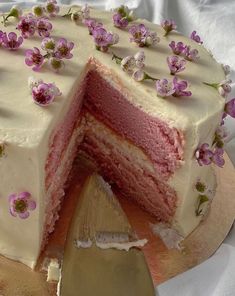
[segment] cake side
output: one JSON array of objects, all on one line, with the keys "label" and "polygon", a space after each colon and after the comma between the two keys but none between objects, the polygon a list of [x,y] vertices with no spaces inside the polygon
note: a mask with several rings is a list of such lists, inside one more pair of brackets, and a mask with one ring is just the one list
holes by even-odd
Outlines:
[{"label": "cake side", "polygon": [[[62,121],[68,114],[73,99],[77,92],[89,69],[93,69],[90,57],[98,61],[101,66],[98,71],[108,83],[122,94],[131,105],[140,110],[148,116],[165,123],[168,128],[169,132],[174,130],[181,135],[184,141],[181,168],[175,166],[171,173],[175,178],[168,177],[170,186],[177,191],[178,199],[178,220],[183,220],[188,207],[186,200],[190,200],[191,186],[201,167],[195,165],[196,173],[190,176],[185,173],[186,168],[192,169],[194,163],[193,154],[199,143],[207,139],[211,139],[224,106],[224,101],[214,89],[202,84],[203,81],[211,82],[223,80],[224,76],[223,70],[203,48],[187,38],[177,33],[164,37],[162,28],[139,19],[137,23],[144,23],[153,30],[158,32],[162,42],[155,47],[145,48],[146,60],[146,71],[156,77],[171,77],[165,58],[172,53],[167,45],[173,40],[186,42],[199,50],[200,60],[195,63],[188,62],[185,71],[178,76],[189,81],[189,87],[193,94],[191,98],[172,98],[164,99],[157,97],[154,85],[148,82],[138,83],[125,73],[121,69],[112,59],[112,53],[103,53],[96,50],[92,39],[83,23],[77,26],[67,19],[61,17],[57,17],[52,20],[53,26],[52,36],[57,39],[64,37],[76,44],[73,52],[74,58],[66,62],[66,68],[59,74],[53,73],[45,63],[40,72],[33,72],[24,62],[25,50],[41,45],[41,39],[37,37],[25,40],[22,47],[17,52],[11,52],[1,48],[2,61],[1,67],[0,112],[0,141],[6,145],[5,157],[1,158],[0,174],[4,182],[0,191],[1,199],[1,211],[5,213],[0,218],[1,223],[0,234],[3,239],[0,253],[23,262],[31,266],[35,264],[39,252],[44,230],[43,226],[46,220],[45,207],[51,200],[51,195],[47,195],[47,191],[53,178],[47,176],[56,176],[56,172],[61,166],[65,148],[62,144],[54,155],[61,155],[51,168],[47,161],[53,147],[52,139],[58,126],[63,129]],[[62,92],[62,96],[54,101],[50,106],[43,108],[33,103],[27,83],[28,77],[33,76],[37,78],[41,78],[46,82],[55,82]],[[114,28],[112,22],[112,14],[91,9],[91,16],[102,21],[106,28],[120,34],[120,43],[112,48],[115,53],[123,57],[137,52],[139,48],[129,42],[129,32]],[[9,207],[8,196],[13,193],[26,192],[30,192],[37,206],[30,214],[29,219],[22,220],[9,214]],[[1,23],[0,28],[9,32],[15,30],[16,23],[14,21],[4,28]],[[68,139],[64,134],[65,143],[69,143],[75,125],[71,125]],[[133,140],[133,144],[142,149],[140,143]],[[185,187],[182,181],[186,180],[192,182]],[[144,152],[148,158],[150,150],[146,148]],[[207,134],[208,124],[211,128],[211,133]],[[22,250],[16,249],[15,245],[22,246]],[[8,168],[12,167],[12,177]],[[61,13],[66,12],[68,8],[64,8]],[[79,96],[78,107],[82,100]],[[6,232],[5,225],[10,225]],[[9,80],[13,86],[9,87]],[[69,25],[71,29],[65,30]],[[80,114],[79,106],[77,115]],[[149,141],[148,136],[144,141]],[[26,243],[33,240],[32,244]],[[25,172],[21,174],[22,168]]]}]

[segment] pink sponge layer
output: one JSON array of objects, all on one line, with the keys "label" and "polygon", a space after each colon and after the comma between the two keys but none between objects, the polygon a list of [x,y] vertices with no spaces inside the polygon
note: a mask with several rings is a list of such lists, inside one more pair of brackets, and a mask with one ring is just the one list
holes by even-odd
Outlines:
[{"label": "pink sponge layer", "polygon": [[[126,155],[125,150],[121,153],[122,149],[116,149],[109,140],[109,139],[97,137],[91,130],[88,130],[81,147],[93,160],[97,165],[102,175],[113,182],[118,186],[122,193],[135,200],[140,205],[159,220],[169,222],[174,214],[176,205],[176,193],[167,184],[160,180],[158,180],[148,171],[137,165],[138,164],[133,165],[132,160]],[[112,133],[111,129],[109,133]]]},{"label": "pink sponge layer", "polygon": [[156,171],[162,178],[166,179],[181,165],[181,161],[183,158],[183,147],[184,141],[183,134],[175,128],[171,128],[164,122],[147,114],[139,108],[135,106],[129,101],[119,92],[115,89],[95,71],[90,71],[88,75],[87,86],[85,97],[85,107],[100,120],[110,127],[120,135],[128,139],[137,146],[143,149],[152,161],[156,169]]}]

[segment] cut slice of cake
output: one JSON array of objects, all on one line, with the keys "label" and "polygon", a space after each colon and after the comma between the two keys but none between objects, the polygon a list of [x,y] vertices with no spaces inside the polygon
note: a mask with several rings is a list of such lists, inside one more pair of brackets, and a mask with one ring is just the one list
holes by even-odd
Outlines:
[{"label": "cut slice of cake", "polygon": [[[166,60],[172,53],[169,43],[173,41],[185,43],[198,50],[200,59],[194,62],[187,61],[185,71],[176,74],[180,80],[187,80],[192,97],[179,97],[171,96],[164,98],[157,95],[155,83],[149,81],[137,82],[112,60],[113,54],[120,57],[133,56],[140,50],[135,44],[129,42],[131,34],[126,30],[121,30],[113,26],[111,13],[91,9],[91,17],[102,23],[109,30],[119,34],[119,43],[107,52],[98,51],[86,26],[82,22],[77,25],[66,17],[58,16],[50,20],[53,26],[51,36],[61,44],[62,37],[74,43],[73,58],[66,61],[66,67],[59,73],[52,72],[47,62],[39,71],[34,72],[25,63],[25,51],[36,47],[41,48],[41,37],[26,38],[18,51],[10,51],[1,47],[0,129],[0,141],[5,150],[0,159],[0,176],[1,180],[0,197],[0,254],[34,267],[38,257],[55,225],[64,195],[64,188],[75,157],[79,151],[85,152],[97,165],[101,174],[112,183],[117,185],[125,195],[155,216],[157,221],[162,221],[177,231],[183,236],[187,236],[199,223],[203,217],[198,209],[198,191],[194,188],[199,179],[214,193],[216,181],[210,165],[200,166],[195,156],[195,151],[204,143],[212,144],[224,110],[224,100],[216,90],[202,82],[221,82],[225,77],[223,69],[202,46],[174,31],[165,37],[163,28],[143,20],[136,20],[136,24],[143,24],[160,37],[160,44],[143,48],[146,58],[145,69],[152,77],[172,79]],[[39,81],[54,83],[60,90],[62,94],[49,105],[43,107],[34,103],[27,82],[32,75]],[[9,32],[14,31],[17,23],[12,20],[6,28],[0,23],[0,30]],[[61,9],[60,15],[67,14],[68,6]],[[31,50],[27,55],[33,55]],[[204,202],[206,208],[209,202]]]}]

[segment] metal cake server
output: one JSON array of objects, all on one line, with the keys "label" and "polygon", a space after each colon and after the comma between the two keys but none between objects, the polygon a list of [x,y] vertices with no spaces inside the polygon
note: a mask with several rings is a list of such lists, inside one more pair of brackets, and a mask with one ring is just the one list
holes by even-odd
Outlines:
[{"label": "metal cake server", "polygon": [[136,248],[132,248],[128,251],[111,248],[103,249],[97,246],[97,238],[104,233],[110,242],[115,244],[116,238],[123,243],[127,238],[134,240],[135,236],[125,214],[122,210],[116,198],[109,187],[100,176],[93,174],[86,181],[80,196],[70,228],[66,242],[62,270],[60,289],[60,296],[133,296],[154,296],[155,292],[151,276],[144,256],[140,249]]}]

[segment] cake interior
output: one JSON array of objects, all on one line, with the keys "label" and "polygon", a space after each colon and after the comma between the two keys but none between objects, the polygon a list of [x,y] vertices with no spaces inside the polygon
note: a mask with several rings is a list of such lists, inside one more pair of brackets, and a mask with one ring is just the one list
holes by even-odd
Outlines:
[{"label": "cake interior", "polygon": [[59,217],[58,213],[64,194],[64,188],[75,158],[79,152],[85,153],[97,166],[100,173],[111,183],[118,187],[124,195],[130,198],[154,216],[157,220],[170,223],[176,210],[177,198],[176,192],[166,182],[178,167],[179,168],[183,159],[183,148],[184,142],[183,133],[174,128],[170,128],[166,123],[147,114],[133,104],[113,85],[112,81],[103,76],[103,68],[96,64],[88,69],[74,96],[70,107],[67,113],[50,137],[49,153],[46,164],[46,177],[45,182],[47,197],[46,213],[42,248],[47,241],[48,236],[54,229],[55,222]]}]

